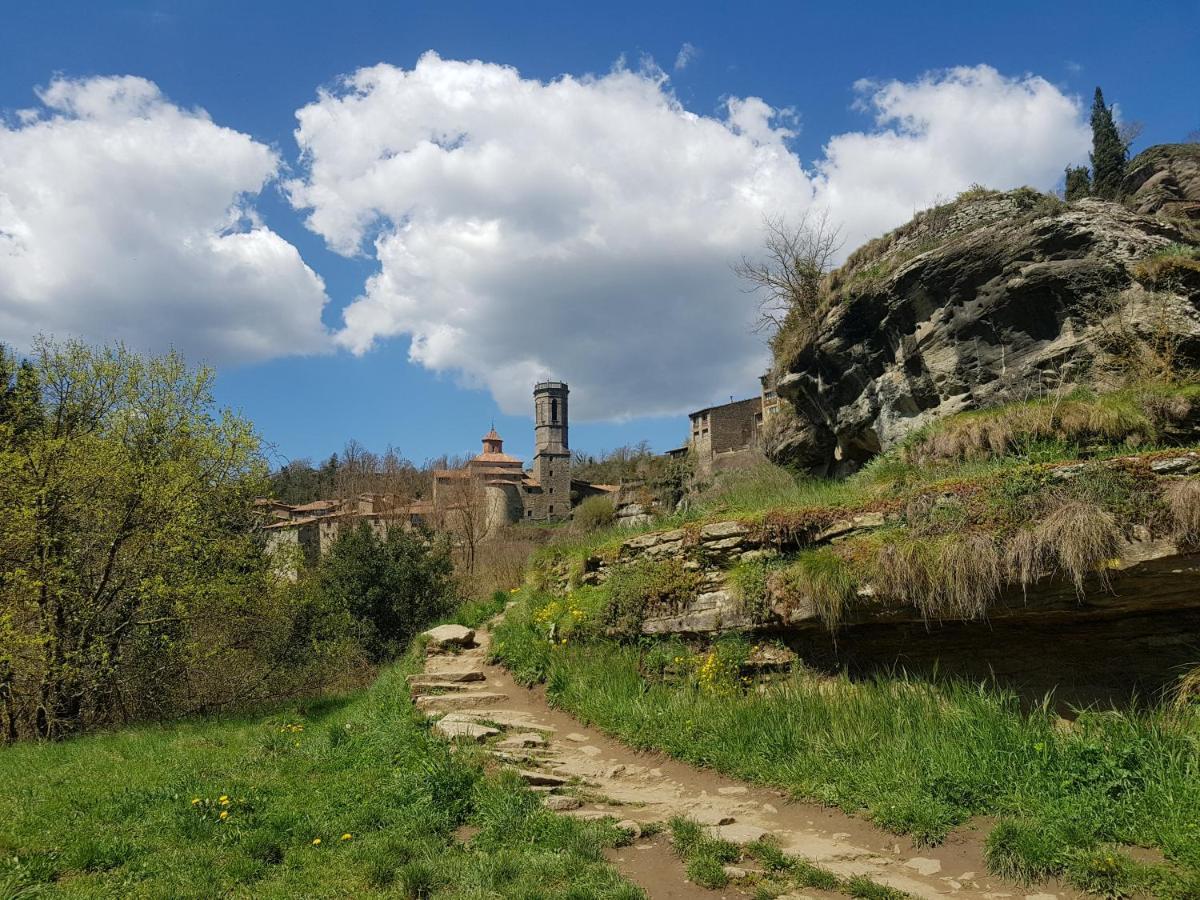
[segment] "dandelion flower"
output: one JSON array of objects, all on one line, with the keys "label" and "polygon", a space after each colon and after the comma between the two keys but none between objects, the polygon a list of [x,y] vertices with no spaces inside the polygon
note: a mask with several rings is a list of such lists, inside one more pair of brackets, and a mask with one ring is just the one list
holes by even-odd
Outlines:
[{"label": "dandelion flower", "polygon": [[222,821],[227,819],[229,815],[228,811],[222,811],[219,816],[219,817]]},{"label": "dandelion flower", "polygon": [[221,795],[219,798],[219,802],[224,803],[228,802],[228,798],[229,799],[227,795]]},{"label": "dandelion flower", "polygon": [[320,837],[313,839],[312,844],[314,846],[319,846],[322,842]]},{"label": "dandelion flower", "polygon": [[352,833],[344,833],[341,837],[341,841],[347,841],[352,839]]},{"label": "dandelion flower", "polygon": [[190,803],[194,806],[199,805],[201,801],[200,798],[193,798]]}]

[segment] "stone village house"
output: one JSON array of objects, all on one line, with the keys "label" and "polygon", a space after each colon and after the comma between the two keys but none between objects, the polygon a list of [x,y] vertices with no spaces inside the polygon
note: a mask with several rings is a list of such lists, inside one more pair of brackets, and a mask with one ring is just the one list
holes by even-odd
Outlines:
[{"label": "stone village house", "polygon": [[[503,452],[503,440],[493,427],[482,439],[482,450],[461,469],[434,471],[431,499],[401,502],[387,495],[364,495],[348,500],[319,500],[293,507],[267,498],[254,503],[275,521],[265,526],[269,550],[298,552],[309,565],[328,551],[341,529],[365,520],[382,536],[391,527],[411,528],[421,526],[461,530],[468,521],[475,538],[486,536],[502,526],[525,522],[550,522],[568,519],[574,506],[587,497],[615,492],[617,486],[593,484],[571,478],[571,453],[569,447],[568,384],[549,380],[534,387],[535,427],[535,453],[531,468],[527,471],[522,460]],[[288,568],[288,577],[295,577],[295,571]]]}]

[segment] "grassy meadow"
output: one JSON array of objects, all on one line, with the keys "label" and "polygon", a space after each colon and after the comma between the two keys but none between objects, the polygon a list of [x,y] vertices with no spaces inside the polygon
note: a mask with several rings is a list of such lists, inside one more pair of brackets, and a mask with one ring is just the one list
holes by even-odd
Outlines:
[{"label": "grassy meadow", "polygon": [[642,896],[602,860],[602,850],[625,837],[610,824],[578,822],[543,810],[537,797],[512,776],[489,776],[472,750],[451,754],[446,743],[433,737],[411,704],[404,676],[417,666],[412,660],[386,670],[375,685],[363,693],[238,717],[138,727],[56,743],[25,743],[0,750],[0,898],[63,897],[412,897],[633,898]]}]

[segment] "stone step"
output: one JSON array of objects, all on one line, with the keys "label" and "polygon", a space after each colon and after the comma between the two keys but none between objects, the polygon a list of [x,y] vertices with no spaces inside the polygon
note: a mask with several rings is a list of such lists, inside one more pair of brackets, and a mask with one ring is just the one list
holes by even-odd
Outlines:
[{"label": "stone step", "polygon": [[567,778],[540,771],[525,769],[516,769],[517,773],[529,786],[539,786],[558,787],[565,786],[570,781]]},{"label": "stone step", "polygon": [[449,714],[457,718],[465,719],[472,718],[485,718],[490,722],[494,722],[503,726],[507,730],[555,732],[554,726],[531,720],[529,714],[522,711],[505,709],[489,709],[473,712],[468,710],[456,711]]},{"label": "stone step", "polygon": [[459,682],[447,682],[424,679],[418,679],[410,682],[410,686],[413,690],[418,692],[425,691],[433,691],[449,693],[463,692],[472,689],[470,685]]},{"label": "stone step", "polygon": [[450,740],[462,738],[471,740],[478,743],[500,733],[497,729],[479,723],[450,721],[443,719],[434,723],[433,730]]},{"label": "stone step", "polygon": [[458,710],[483,708],[493,704],[502,702],[508,699],[506,694],[479,691],[434,695],[423,695],[416,698],[416,706],[421,709],[431,709]]},{"label": "stone step", "polygon": [[464,668],[462,669],[449,669],[438,671],[428,671],[407,676],[407,680],[410,685],[417,685],[447,683],[460,683],[484,681],[485,675],[481,669]]}]

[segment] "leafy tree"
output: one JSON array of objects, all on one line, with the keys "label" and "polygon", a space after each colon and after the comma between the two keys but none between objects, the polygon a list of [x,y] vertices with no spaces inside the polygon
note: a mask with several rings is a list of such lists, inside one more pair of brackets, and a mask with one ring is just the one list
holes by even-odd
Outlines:
[{"label": "leafy tree", "polygon": [[[236,656],[247,671],[266,668],[245,660],[265,647],[266,635],[279,621],[263,611],[280,599],[270,585],[249,502],[264,486],[265,467],[251,423],[213,408],[210,370],[190,371],[178,355],[144,359],[119,347],[96,351],[80,343],[40,341],[18,371],[0,425],[0,681],[6,736],[27,730],[51,738],[104,722],[201,707],[213,700],[200,673],[233,669]],[[287,627],[279,627],[270,638],[287,641]]]},{"label": "leafy tree", "polygon": [[1067,166],[1065,173],[1065,184],[1064,199],[1068,202],[1086,197],[1091,193],[1091,183],[1089,171],[1086,166]]},{"label": "leafy tree", "polygon": [[449,544],[426,530],[409,531],[398,527],[389,528],[381,537],[366,520],[342,531],[321,563],[318,577],[321,589],[331,602],[347,610],[358,624],[361,642],[372,659],[381,661],[397,653],[432,620],[448,613],[453,605],[453,566]]},{"label": "leafy tree", "polygon": [[1091,115],[1093,146],[1091,155],[1092,171],[1092,190],[1096,196],[1110,200],[1118,198],[1125,173],[1127,158],[1127,148],[1115,123],[1111,108],[1105,104],[1101,88],[1096,87]]}]

